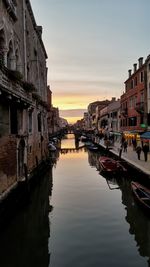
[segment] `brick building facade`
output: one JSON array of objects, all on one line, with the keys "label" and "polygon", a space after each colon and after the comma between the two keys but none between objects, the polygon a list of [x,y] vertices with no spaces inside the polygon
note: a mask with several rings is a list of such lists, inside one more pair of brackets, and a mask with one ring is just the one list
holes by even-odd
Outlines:
[{"label": "brick building facade", "polygon": [[129,76],[127,80],[125,82],[125,92],[121,96],[121,131],[130,131],[141,132],[146,128],[147,122],[147,94],[146,75],[147,77],[146,69],[146,65],[147,64],[143,63],[143,58],[139,58],[139,64],[137,69],[137,64],[133,64],[133,74],[131,69],[127,72],[129,72]]}]

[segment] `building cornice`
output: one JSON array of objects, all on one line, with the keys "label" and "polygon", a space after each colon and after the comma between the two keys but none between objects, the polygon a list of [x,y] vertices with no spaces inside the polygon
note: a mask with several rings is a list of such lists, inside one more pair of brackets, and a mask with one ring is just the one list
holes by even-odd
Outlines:
[{"label": "building cornice", "polygon": [[146,63],[145,63],[133,73],[132,74],[124,83],[126,84],[129,80],[132,80],[134,76],[136,76],[138,72],[139,72],[145,67]]},{"label": "building cornice", "polygon": [[46,60],[48,58],[44,44],[42,40],[39,32],[37,28],[38,26],[36,23],[36,22],[32,9],[31,5],[30,0],[24,0],[26,1],[26,5],[28,9],[28,11],[31,17],[34,29],[36,32],[42,48],[44,52]]}]

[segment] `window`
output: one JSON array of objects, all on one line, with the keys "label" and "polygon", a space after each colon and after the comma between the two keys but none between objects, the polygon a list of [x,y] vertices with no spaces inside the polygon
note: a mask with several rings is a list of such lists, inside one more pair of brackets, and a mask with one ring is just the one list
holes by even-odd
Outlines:
[{"label": "window", "polygon": [[137,96],[134,96],[134,107],[136,107],[137,100]]},{"label": "window", "polygon": [[5,104],[0,104],[0,137],[4,135],[8,135],[9,133],[9,107]]},{"label": "window", "polygon": [[18,132],[21,131],[22,131],[23,127],[23,110],[18,110],[17,114],[18,126]]},{"label": "window", "polygon": [[18,132],[18,126],[17,113],[17,109],[13,106],[11,106],[10,111],[10,128],[11,134],[17,134]]},{"label": "window", "polygon": [[115,112],[117,111],[113,112],[112,116],[113,118],[117,118],[117,112]]},{"label": "window", "polygon": [[38,123],[38,132],[41,132],[41,113],[39,113],[37,117]]},{"label": "window", "polygon": [[144,73],[142,71],[140,74],[140,82],[142,83],[144,80]]},{"label": "window", "polygon": [[46,129],[46,124],[45,126],[46,121],[44,116],[43,118],[43,131],[47,130]]},{"label": "window", "polygon": [[28,123],[29,121],[28,127],[29,133],[32,133],[32,112],[30,110],[29,115],[28,120],[29,118]]},{"label": "window", "polygon": [[34,47],[34,56],[37,57],[37,51]]},{"label": "window", "polygon": [[137,124],[137,118],[135,117],[130,117],[128,120],[129,126],[136,126]]},{"label": "window", "polygon": [[134,80],[131,80],[131,89],[133,89],[134,85]]},{"label": "window", "polygon": [[132,108],[133,106],[133,97],[130,97],[129,102],[129,107]]},{"label": "window", "polygon": [[132,99],[132,107],[135,107],[136,105],[137,100],[137,96],[133,96]]},{"label": "window", "polygon": [[135,77],[134,81],[134,85],[137,86],[137,77]]},{"label": "window", "polygon": [[140,102],[144,102],[144,93],[142,91],[140,98]]}]

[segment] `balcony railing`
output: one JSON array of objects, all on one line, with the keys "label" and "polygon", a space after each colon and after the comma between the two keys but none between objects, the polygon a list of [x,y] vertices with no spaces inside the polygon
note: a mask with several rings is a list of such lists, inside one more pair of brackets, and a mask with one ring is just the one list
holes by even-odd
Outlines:
[{"label": "balcony railing", "polygon": [[15,6],[13,1],[11,0],[4,0],[7,10],[11,17],[15,20],[17,20],[17,17],[16,6]]},{"label": "balcony railing", "polygon": [[137,103],[136,104],[135,109],[138,113],[143,114],[144,112],[144,102],[139,102]]},{"label": "balcony railing", "polygon": [[124,117],[128,116],[128,109],[126,108],[122,109],[121,110],[121,115],[125,116]]},{"label": "balcony railing", "polygon": [[0,86],[3,92],[4,90],[5,94],[9,94],[16,98],[19,98],[27,103],[31,104],[32,97],[30,93],[25,92],[25,90],[23,88],[22,83],[19,83],[12,80],[8,77],[7,72],[7,68],[5,67],[0,67]]}]

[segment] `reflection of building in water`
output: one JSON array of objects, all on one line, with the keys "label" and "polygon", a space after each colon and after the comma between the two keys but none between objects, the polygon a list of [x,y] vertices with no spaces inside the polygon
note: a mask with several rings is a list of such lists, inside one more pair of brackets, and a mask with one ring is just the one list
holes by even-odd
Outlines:
[{"label": "reflection of building in water", "polygon": [[55,151],[49,151],[49,158],[51,166],[57,167],[56,166],[57,162],[59,158],[60,152],[60,150],[58,149]]},{"label": "reflection of building in water", "polygon": [[100,155],[96,153],[94,153],[88,150],[88,161],[90,165],[90,166],[95,167],[96,167],[97,170],[99,170],[99,157]]},{"label": "reflection of building in water", "polygon": [[142,257],[148,257],[148,266],[150,266],[150,221],[148,217],[144,213],[142,209],[138,204],[134,198],[131,189],[131,185],[129,180],[120,180],[120,186],[122,193],[122,202],[126,207],[127,214],[125,218],[126,220],[129,224],[130,225],[129,232],[132,235],[134,235],[134,238],[137,244],[137,246],[139,253]]},{"label": "reflection of building in water", "polygon": [[79,147],[79,142],[78,138],[75,138],[75,148],[78,149]]},{"label": "reflection of building in water", "polygon": [[[4,245],[2,245],[0,251],[0,258],[1,266],[26,266],[30,267],[32,266],[41,267],[45,267],[49,266],[50,260],[50,254],[48,248],[48,239],[50,235],[50,226],[49,219],[48,215],[52,208],[50,201],[50,197],[52,193],[52,169],[39,180],[36,187],[32,193],[30,197],[31,198],[29,204],[22,208],[20,212],[15,216],[13,220],[9,222],[9,227],[0,231],[0,243]],[[6,256],[9,250],[9,257]]]},{"label": "reflection of building in water", "polygon": [[71,153],[78,153],[79,151],[83,151],[84,147],[84,145],[81,146],[77,148],[62,148],[61,150],[61,154],[67,154],[68,152]]}]

